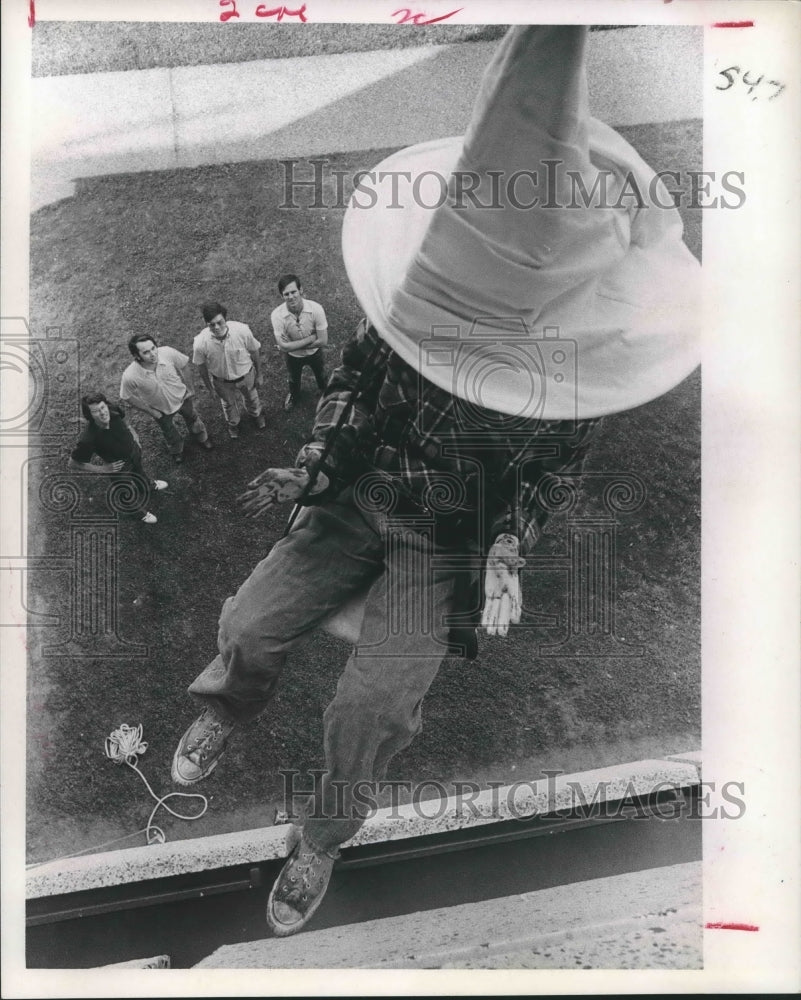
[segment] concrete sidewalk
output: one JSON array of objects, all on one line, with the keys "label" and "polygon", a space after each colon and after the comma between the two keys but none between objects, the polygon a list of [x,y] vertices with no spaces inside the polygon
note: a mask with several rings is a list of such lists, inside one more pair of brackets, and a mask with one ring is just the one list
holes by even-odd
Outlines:
[{"label": "concrete sidewalk", "polygon": [[223,946],[198,964],[197,968],[274,969],[310,968],[415,969],[702,969],[701,862],[693,862],[566,885],[524,894],[302,933],[293,937]]},{"label": "concrete sidewalk", "polygon": [[[469,119],[480,78],[498,43],[468,42],[444,46],[429,46],[203,66],[102,73],[33,79],[31,88],[32,156],[31,210],[72,194],[74,178],[100,175],[399,146],[463,132]],[[593,114],[614,126],[682,120],[701,117],[702,30],[692,27],[643,27],[620,32],[592,32],[588,50],[588,76]]]}]

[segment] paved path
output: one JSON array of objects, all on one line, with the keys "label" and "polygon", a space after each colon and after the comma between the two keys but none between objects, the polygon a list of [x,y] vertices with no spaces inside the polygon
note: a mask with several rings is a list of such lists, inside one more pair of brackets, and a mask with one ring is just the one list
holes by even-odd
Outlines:
[{"label": "paved path", "polygon": [[[497,44],[491,41],[215,65],[39,78],[32,81],[32,210],[72,194],[75,177],[277,158],[399,146],[464,132],[480,77]],[[701,117],[702,32],[692,27],[646,28],[591,33],[589,45],[588,72],[593,114],[615,126],[682,120]]]},{"label": "paved path", "polygon": [[702,961],[701,862],[688,863],[598,879],[511,896],[304,933],[285,939],[269,939],[221,947],[195,967],[246,969],[250,968],[473,969],[701,969]]}]

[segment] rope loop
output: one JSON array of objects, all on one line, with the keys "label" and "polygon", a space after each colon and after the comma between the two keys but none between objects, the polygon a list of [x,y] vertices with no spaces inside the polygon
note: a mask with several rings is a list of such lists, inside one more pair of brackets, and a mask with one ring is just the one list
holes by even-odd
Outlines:
[{"label": "rope loop", "polygon": [[[143,732],[142,723],[135,727],[123,724],[105,739],[105,755],[116,764],[126,764],[140,776],[156,804],[151,812],[145,831],[147,844],[163,844],[167,840],[164,830],[152,823],[157,810],[162,807],[176,818],[187,821],[197,820],[205,814],[208,808],[208,799],[200,793],[170,792],[163,796],[159,796],[155,793],[144,775],[137,766],[138,758],[146,752],[148,745],[142,738]],[[183,798],[200,800],[202,804],[200,811],[193,815],[187,815],[177,811],[165,803],[171,798]]]}]

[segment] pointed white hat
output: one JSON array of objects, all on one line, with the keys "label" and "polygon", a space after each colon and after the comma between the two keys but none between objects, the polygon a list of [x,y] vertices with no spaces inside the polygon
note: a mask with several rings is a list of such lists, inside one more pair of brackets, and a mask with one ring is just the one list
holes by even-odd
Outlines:
[{"label": "pointed white hat", "polygon": [[682,241],[682,222],[663,183],[618,133],[589,116],[584,59],[587,28],[572,26],[511,28],[485,73],[467,135],[404,148],[373,168],[373,192],[357,187],[343,221],[343,256],[351,284],[368,318],[397,353],[436,385],[475,405],[526,418],[561,419],[597,416],[628,409],[660,396],[686,377],[700,362],[700,266]]}]

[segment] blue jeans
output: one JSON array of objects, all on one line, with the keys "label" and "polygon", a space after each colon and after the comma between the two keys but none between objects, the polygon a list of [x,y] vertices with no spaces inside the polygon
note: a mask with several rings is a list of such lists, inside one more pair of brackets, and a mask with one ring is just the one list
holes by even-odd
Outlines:
[{"label": "blue jeans", "polygon": [[291,532],[277,543],[235,594],[224,603],[219,625],[219,654],[190,686],[189,691],[233,722],[245,722],[258,716],[270,702],[288,652],[297,646],[305,635],[356,594],[369,588],[361,636],[341,675],[334,698],[324,713],[325,776],[318,789],[314,817],[305,819],[306,838],[319,849],[330,851],[353,836],[363,823],[369,808],[352,798],[355,782],[381,780],[392,757],[408,745],[421,729],[421,704],[448,649],[445,617],[452,609],[454,573],[432,567],[430,541],[415,529],[389,529],[383,516],[359,510],[348,491],[332,502],[302,510]]}]

